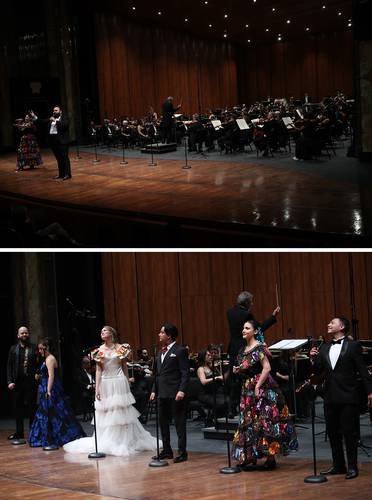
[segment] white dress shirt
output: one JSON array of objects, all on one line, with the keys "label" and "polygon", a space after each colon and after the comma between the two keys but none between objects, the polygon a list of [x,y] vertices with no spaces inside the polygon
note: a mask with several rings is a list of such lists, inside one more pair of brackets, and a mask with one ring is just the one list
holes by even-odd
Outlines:
[{"label": "white dress shirt", "polygon": [[335,344],[331,345],[329,352],[329,355],[331,363],[332,369],[334,369],[337,362],[343,345],[344,339],[343,337],[340,344]]},{"label": "white dress shirt", "polygon": [[56,135],[58,134],[57,125],[57,121],[60,121],[60,117],[58,118],[57,118],[52,121],[51,122],[50,130],[49,134],[52,135]]},{"label": "white dress shirt", "polygon": [[162,352],[161,357],[161,363],[163,363],[165,357],[170,348],[177,342],[174,341],[167,346],[167,350],[166,352]]}]

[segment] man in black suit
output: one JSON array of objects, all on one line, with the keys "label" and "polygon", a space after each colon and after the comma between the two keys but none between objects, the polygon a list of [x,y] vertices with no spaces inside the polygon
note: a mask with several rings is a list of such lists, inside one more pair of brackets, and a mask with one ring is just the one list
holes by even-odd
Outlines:
[{"label": "man in black suit", "polygon": [[81,399],[81,407],[83,414],[83,421],[89,421],[93,406],[95,390],[95,384],[94,373],[92,370],[90,359],[85,355],[82,359],[81,367],[78,373],[77,378],[77,384],[80,392],[79,396]]},{"label": "man in black suit", "polygon": [[[67,117],[63,115],[62,110],[60,106],[55,106],[51,117],[47,120],[41,120],[42,122],[46,122],[48,125],[48,139],[50,147],[58,163],[58,176],[55,176],[54,179],[61,179],[64,181],[71,179],[71,169],[70,160],[68,155],[70,139],[69,134],[69,121]],[[31,115],[34,121],[38,120],[37,116],[31,111]]]},{"label": "man in black suit", "polygon": [[169,459],[173,458],[173,453],[170,442],[170,429],[169,427],[172,415],[174,417],[178,441],[178,456],[174,458],[174,462],[178,463],[186,461],[188,457],[186,449],[186,395],[189,379],[189,365],[187,351],[184,347],[176,343],[178,332],[176,326],[169,324],[164,324],[159,333],[159,338],[162,348],[157,357],[156,362],[156,371],[155,380],[149,400],[154,400],[156,396],[158,397],[160,426],[163,444],[163,450],[159,455],[160,459]]},{"label": "man in black suit", "polygon": [[172,142],[172,141],[176,142],[175,133],[175,125],[173,117],[174,113],[181,108],[181,104],[176,107],[173,106],[173,102],[174,98],[170,95],[163,104],[162,107],[162,122],[161,126],[163,131],[163,140],[168,143]]},{"label": "man in black suit", "polygon": [[[372,383],[362,356],[362,349],[359,343],[348,338],[347,334],[349,330],[349,321],[343,317],[336,317],[328,324],[328,334],[333,337],[332,343],[324,344],[319,350],[315,347],[311,349],[310,355],[315,373],[322,373],[324,377],[324,410],[327,430],[332,451],[333,465],[327,470],[320,473],[325,475],[346,474],[345,479],[352,479],[358,477],[357,456],[357,451],[359,432],[359,398],[358,377],[362,379],[368,395],[368,405],[372,407]],[[345,444],[348,466],[346,470],[343,448],[343,439]]]},{"label": "man in black suit", "polygon": [[[227,317],[230,333],[230,339],[228,348],[229,360],[230,360],[229,367],[230,393],[230,406],[229,413],[231,417],[235,415],[239,402],[241,392],[240,389],[240,380],[233,373],[233,368],[239,351],[245,346],[245,342],[242,336],[243,327],[246,322],[251,320],[255,320],[255,316],[250,312],[253,305],[253,294],[247,291],[242,291],[237,298],[236,305],[231,308],[227,311]],[[262,322],[261,327],[262,333],[276,323],[276,317],[280,311],[279,305],[268,318]]]},{"label": "man in black suit", "polygon": [[37,366],[37,350],[36,346],[30,343],[29,332],[26,326],[21,326],[18,330],[17,339],[18,337],[18,344],[11,346],[8,356],[7,365],[7,379],[8,389],[13,393],[16,424],[16,432],[7,438],[13,440],[18,439],[24,439],[24,418],[29,417],[31,426],[34,416],[36,408],[36,400],[37,384],[36,380]]}]

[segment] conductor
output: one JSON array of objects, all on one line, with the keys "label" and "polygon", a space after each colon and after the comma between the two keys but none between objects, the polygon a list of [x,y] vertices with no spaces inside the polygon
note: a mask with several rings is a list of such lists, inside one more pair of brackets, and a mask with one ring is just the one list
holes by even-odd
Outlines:
[{"label": "conductor", "polygon": [[182,104],[180,104],[176,107],[173,106],[174,97],[169,96],[163,104],[162,107],[162,119],[163,141],[167,143],[172,142],[172,139],[175,140],[174,125],[174,121],[173,114],[181,108]]}]

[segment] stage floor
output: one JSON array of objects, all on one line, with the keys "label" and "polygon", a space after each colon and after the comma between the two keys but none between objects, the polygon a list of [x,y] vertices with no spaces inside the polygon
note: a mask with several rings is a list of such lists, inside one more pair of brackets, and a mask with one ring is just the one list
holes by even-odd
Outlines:
[{"label": "stage floor", "polygon": [[71,151],[73,179],[65,182],[51,179],[57,172],[55,159],[47,149],[43,154],[44,165],[38,169],[15,172],[15,154],[9,154],[0,156],[0,197],[26,204],[32,203],[38,206],[143,220],[161,223],[167,222],[201,225],[241,231],[262,231],[272,235],[281,230],[294,234],[301,233],[305,246],[313,246],[312,238],[320,234],[354,237],[353,246],[363,246],[362,238],[368,235],[368,207],[361,199],[357,161],[353,159],[335,157],[311,165],[277,157],[266,159],[256,159],[255,154],[243,154],[238,157],[221,156],[189,160],[190,170],[181,169],[185,162],[181,159],[170,159],[166,155],[156,158],[157,166],[149,166],[149,157],[144,155],[128,159],[129,163],[125,166],[120,165],[120,150],[100,155],[100,163],[93,163],[94,155],[90,152],[81,152],[82,160],[74,161],[75,152]]},{"label": "stage floor", "polygon": [[[327,483],[316,485],[304,483],[304,477],[312,474],[312,461],[290,457],[280,458],[278,468],[273,471],[253,471],[230,475],[223,475],[219,473],[220,468],[226,465],[226,455],[219,454],[190,452],[188,462],[176,464],[169,460],[169,467],[152,468],[148,466],[152,453],[148,452],[139,453],[129,458],[108,456],[99,460],[90,460],[84,455],[73,455],[64,453],[62,449],[52,452],[45,452],[41,449],[32,449],[25,445],[16,447],[6,440],[7,432],[0,432],[0,499],[22,498],[83,500],[116,498],[132,500],[195,499],[199,500],[252,498],[257,499],[294,499],[299,497],[303,500],[317,499],[321,496],[330,498],[368,500],[371,496],[371,485],[372,463],[362,463],[359,478],[348,482],[343,476],[330,477]],[[329,462],[320,461],[319,467],[328,466]]]}]

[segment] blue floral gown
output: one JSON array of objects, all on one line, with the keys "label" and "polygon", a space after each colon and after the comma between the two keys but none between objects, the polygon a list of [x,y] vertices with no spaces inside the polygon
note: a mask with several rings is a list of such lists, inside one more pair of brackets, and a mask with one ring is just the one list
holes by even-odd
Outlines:
[{"label": "blue floral gown", "polygon": [[48,382],[48,370],[45,361],[41,367],[41,378],[39,390],[40,401],[29,435],[29,443],[31,447],[39,447],[53,445],[61,446],[86,435],[76,419],[70,405],[69,401],[64,392],[55,369],[55,376],[50,399],[46,399]]},{"label": "blue floral gown", "polygon": [[255,395],[255,387],[262,371],[262,366],[261,362],[268,353],[264,345],[260,343],[247,352],[241,351],[238,356],[237,361],[240,368],[240,375],[243,380],[240,407],[239,425],[233,439],[233,455],[239,465],[247,465],[255,462],[259,458],[274,456],[279,452],[285,455],[290,451],[299,448],[293,424],[288,419],[288,409],[283,396],[275,380],[269,375],[261,388],[262,392],[258,398]]}]

